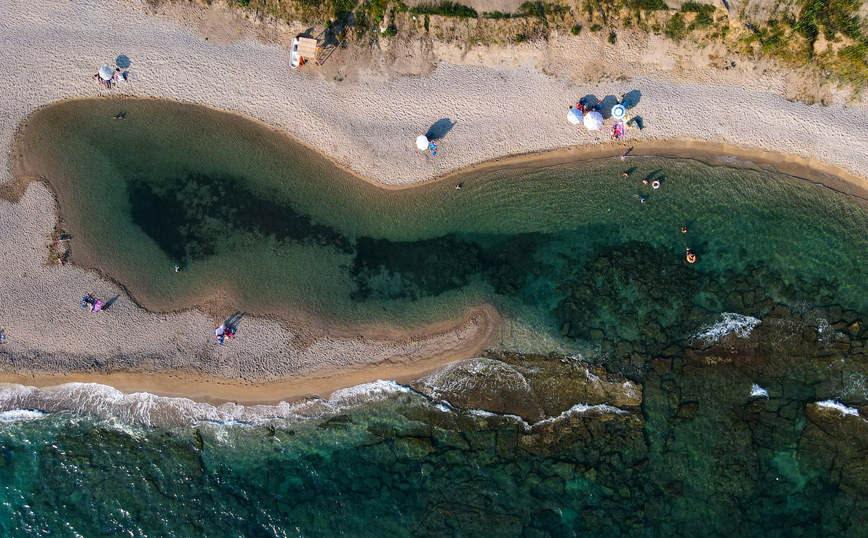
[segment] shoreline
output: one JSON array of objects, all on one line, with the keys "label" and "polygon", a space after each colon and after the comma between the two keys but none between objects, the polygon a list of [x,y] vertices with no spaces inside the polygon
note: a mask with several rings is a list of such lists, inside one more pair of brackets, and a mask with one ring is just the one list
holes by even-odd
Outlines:
[{"label": "shoreline", "polygon": [[[358,329],[331,335],[316,327],[298,330],[264,317],[245,322],[243,346],[215,347],[209,336],[216,313],[197,308],[154,314],[136,306],[120,284],[76,265],[58,266],[46,262],[59,215],[46,185],[12,177],[16,131],[37,109],[68,99],[167,99],[252,120],[313,150],[352,175],[385,190],[397,190],[481,175],[504,167],[551,166],[575,160],[616,157],[633,146],[631,154],[672,156],[728,166],[762,167],[824,185],[852,196],[868,198],[868,150],[868,107],[837,93],[827,107],[790,101],[787,96],[790,73],[739,58],[738,69],[716,70],[710,58],[716,50],[671,49],[660,52],[660,41],[638,41],[625,29],[616,45],[606,44],[606,35],[552,36],[543,52],[534,42],[513,48],[479,47],[470,55],[435,43],[433,69],[420,75],[406,75],[369,57],[338,51],[325,67],[291,71],[286,66],[288,37],[299,28],[282,26],[268,43],[256,40],[256,25],[228,16],[221,9],[179,8],[156,14],[138,0],[112,0],[95,4],[74,0],[62,10],[48,0],[11,7],[3,23],[10,39],[6,58],[15,68],[0,71],[0,160],[7,159],[0,169],[0,263],[0,327],[10,339],[0,347],[0,370],[9,372],[10,356],[19,358],[17,369],[31,357],[64,372],[108,363],[120,368],[197,373],[204,381],[273,375],[257,368],[261,360],[303,378],[335,372],[373,372],[374,367],[460,343],[450,332],[383,345],[382,341],[365,342]],[[602,100],[628,91],[635,94],[631,115],[642,115],[646,129],[629,131],[626,142],[609,143],[607,133],[589,133],[566,123],[563,108],[586,94]],[[120,298],[113,307],[118,316],[87,320],[83,335],[79,304],[81,289]],[[130,63],[131,79],[108,92],[93,81],[94,69],[121,57]],[[414,137],[443,119],[451,124],[436,160],[413,148]],[[50,77],[19,77],[22,72],[42,72],[46,65],[65,65]],[[495,316],[483,339],[492,337],[499,321]],[[226,42],[206,38],[222,30]],[[245,384],[234,386],[243,397]]]},{"label": "shoreline", "polygon": [[[221,378],[180,370],[157,372],[118,372],[16,373],[0,370],[0,383],[16,384],[41,388],[72,383],[95,383],[110,386],[125,393],[144,392],[165,397],[180,397],[217,406],[224,403],[236,403],[242,405],[275,405],[281,402],[291,403],[309,397],[326,398],[336,390],[384,379],[392,380],[404,384],[428,375],[448,363],[475,357],[489,346],[498,333],[500,325],[499,316],[494,309],[486,305],[461,318],[456,327],[454,321],[446,321],[433,327],[441,334],[454,333],[468,326],[482,327],[482,332],[463,345],[406,356],[396,356],[382,362],[328,370],[324,369],[310,374],[268,382],[249,381],[241,379]],[[431,339],[431,328],[427,326],[426,336]],[[396,332],[391,332],[391,339],[397,338]],[[413,338],[427,338],[414,333]]]},{"label": "shoreline", "polygon": [[[14,203],[22,194],[31,180],[42,181],[50,185],[50,181],[42,178],[25,178],[20,171],[20,136],[22,129],[33,115],[47,108],[71,101],[88,100],[134,100],[167,101],[193,107],[199,107],[213,113],[230,115],[243,121],[249,121],[314,153],[345,173],[373,187],[387,191],[401,191],[459,180],[471,180],[475,176],[510,168],[519,168],[535,165],[541,168],[576,162],[620,156],[629,150],[628,157],[648,156],[696,160],[708,164],[734,167],[754,165],[763,169],[820,184],[842,193],[868,199],[868,177],[822,160],[730,143],[677,136],[669,138],[635,139],[571,145],[550,149],[508,154],[481,161],[422,180],[399,185],[387,184],[350,167],[325,150],[309,143],[283,128],[235,110],[223,109],[204,103],[152,96],[122,95],[74,96],[43,104],[30,112],[16,126],[7,156],[8,181],[0,182],[0,198]],[[739,163],[721,161],[726,158],[738,159]]]}]

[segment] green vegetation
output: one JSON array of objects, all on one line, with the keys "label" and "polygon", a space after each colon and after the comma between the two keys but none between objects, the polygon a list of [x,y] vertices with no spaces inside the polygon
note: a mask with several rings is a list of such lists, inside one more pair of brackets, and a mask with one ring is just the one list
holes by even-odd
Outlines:
[{"label": "green vegetation", "polygon": [[864,38],[857,15],[861,6],[859,0],[805,0],[794,28],[812,43],[816,40],[821,30],[827,40],[834,40],[836,35],[840,34],[851,39],[858,40]]},{"label": "green vegetation", "polygon": [[421,5],[410,9],[411,13],[416,14],[437,15],[449,17],[464,18],[478,18],[478,14],[475,9],[458,3],[447,0],[443,0],[438,4],[431,4]]},{"label": "green vegetation", "polygon": [[692,31],[696,29],[710,27],[714,22],[713,14],[717,10],[714,6],[707,4],[702,4],[691,0],[683,5],[682,6],[680,11],[683,13],[695,13],[696,15],[693,21],[688,28],[688,31]]},{"label": "green vegetation", "polygon": [[669,9],[666,3],[662,0],[628,0],[628,6],[634,9],[637,9],[649,11],[667,10]]},{"label": "green vegetation", "polygon": [[[451,0],[429,0],[433,3],[410,9],[400,0],[226,0],[234,7],[245,10],[247,16],[268,15],[281,19],[329,25],[341,39],[361,42],[376,38],[375,29],[382,26],[389,13],[407,11],[424,16],[424,29],[442,40],[465,39],[474,44],[501,41],[521,43],[530,39],[545,38],[552,29],[577,36],[586,28],[593,32],[605,31],[609,43],[617,43],[616,29],[623,27],[661,34],[678,43],[691,36],[703,45],[717,40],[730,49],[750,56],[775,59],[791,67],[811,66],[839,81],[851,84],[856,88],[868,87],[868,28],[858,15],[863,0],[793,0],[795,5],[780,3],[767,21],[741,20],[742,24],[730,25],[729,14],[702,0],[690,0],[670,15],[664,0],[582,0],[570,5],[560,0],[526,0],[514,14],[497,11],[485,12],[480,15],[491,22],[460,34],[431,22],[430,15],[469,19],[480,17],[475,9]],[[422,24],[405,30],[398,18],[380,36],[408,35],[420,31]],[[516,28],[511,19],[524,17],[526,27]],[[207,5],[212,0],[189,0]],[[146,0],[150,3],[182,0]],[[578,17],[587,22],[577,25]]]},{"label": "green vegetation", "polygon": [[683,15],[679,12],[674,14],[670,19],[665,28],[665,35],[670,39],[679,42],[687,36],[688,32],[688,28]]},{"label": "green vegetation", "polygon": [[557,15],[564,14],[569,12],[569,8],[559,4],[551,3],[547,3],[540,1],[533,1],[535,2],[525,1],[516,13],[517,16],[530,17],[536,17],[540,19],[545,19],[551,15]]}]

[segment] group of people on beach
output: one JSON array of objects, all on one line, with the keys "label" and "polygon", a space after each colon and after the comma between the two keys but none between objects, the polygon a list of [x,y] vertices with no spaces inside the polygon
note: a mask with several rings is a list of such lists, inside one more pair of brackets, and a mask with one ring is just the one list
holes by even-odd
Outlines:
[{"label": "group of people on beach", "polygon": [[216,340],[221,344],[226,340],[230,340],[235,336],[236,329],[230,325],[225,323],[215,328],[214,335]]},{"label": "group of people on beach", "polygon": [[123,82],[127,81],[128,76],[126,72],[121,71],[121,69],[116,67],[114,72],[110,79],[104,79],[98,71],[93,77],[102,85],[110,89],[119,82]]},{"label": "group of people on beach", "polygon": [[[625,136],[628,128],[633,123],[634,119],[626,115],[626,106],[625,104],[626,94],[623,94],[618,100],[611,110],[611,117],[615,120],[611,128],[610,138],[614,141]],[[598,102],[592,106],[586,98],[581,98],[574,108],[581,112],[582,118],[593,112],[599,115],[599,121],[602,121],[602,103]],[[596,127],[588,126],[588,130],[596,130]]]},{"label": "group of people on beach", "polygon": [[96,299],[93,294],[88,293],[82,300],[81,303],[81,307],[89,311],[94,312],[98,312],[102,311],[105,307],[106,303],[101,300]]}]

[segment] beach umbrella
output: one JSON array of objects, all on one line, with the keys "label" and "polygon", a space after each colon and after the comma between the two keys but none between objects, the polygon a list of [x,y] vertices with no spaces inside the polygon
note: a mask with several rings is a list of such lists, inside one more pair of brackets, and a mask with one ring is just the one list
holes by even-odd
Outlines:
[{"label": "beach umbrella", "polygon": [[570,109],[567,115],[567,119],[571,124],[576,125],[582,123],[582,114],[580,110],[576,108],[570,108]]},{"label": "beach umbrella", "polygon": [[602,116],[599,112],[591,111],[583,117],[583,123],[588,130],[599,130],[603,124],[603,120]]},{"label": "beach umbrella", "polygon": [[111,79],[113,74],[113,70],[108,66],[101,66],[98,71],[99,75],[102,79],[107,81]]},{"label": "beach umbrella", "polygon": [[417,137],[416,141],[416,145],[418,149],[423,150],[423,151],[428,149],[429,145],[429,141],[427,137],[423,135],[421,135]]},{"label": "beach umbrella", "polygon": [[619,120],[623,119],[625,117],[626,111],[625,107],[621,104],[616,104],[611,110],[611,115],[614,119]]}]

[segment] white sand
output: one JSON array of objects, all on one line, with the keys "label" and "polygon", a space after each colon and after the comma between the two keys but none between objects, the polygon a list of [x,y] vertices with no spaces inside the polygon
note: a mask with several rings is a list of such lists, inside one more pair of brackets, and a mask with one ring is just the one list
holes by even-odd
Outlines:
[{"label": "white sand", "polygon": [[[443,60],[429,76],[395,76],[389,68],[356,66],[337,51],[331,65],[289,70],[285,48],[249,39],[232,41],[220,9],[204,13],[188,8],[173,8],[174,17],[150,15],[144,5],[132,0],[13,0],[4,4],[0,25],[0,183],[9,180],[8,153],[16,127],[33,109],[63,98],[103,95],[155,96],[200,103],[253,116],[285,130],[370,179],[394,186],[426,180],[479,162],[515,154],[606,142],[606,134],[590,134],[565,122],[566,109],[587,93],[602,97],[638,90],[642,96],[632,113],[642,116],[646,129],[629,131],[629,141],[685,137],[795,155],[839,166],[859,176],[868,178],[868,112],[863,105],[846,106],[843,93],[824,89],[832,107],[786,101],[795,84],[793,75],[739,58],[739,67],[726,71],[710,66],[711,49],[693,53],[653,39],[649,43],[623,33],[616,48],[603,43],[606,36],[584,33],[580,40],[568,36],[507,51],[497,47],[461,50],[452,45],[434,45],[434,54]],[[413,358],[417,371],[427,358],[474,354],[493,327],[470,323],[413,344],[372,343],[321,337],[305,350],[292,345],[293,332],[267,320],[245,320],[237,341],[228,346],[215,346],[210,335],[215,321],[201,312],[154,316],[137,309],[116,287],[79,268],[44,265],[54,217],[52,201],[44,187],[32,184],[19,204],[0,203],[0,326],[10,338],[0,349],[0,370],[27,371],[26,361],[39,359],[38,371],[99,370],[165,371],[178,368],[219,378],[263,381],[322,374],[331,370]],[[130,81],[113,90],[104,90],[92,77],[99,65],[112,64],[121,53],[130,58]],[[433,159],[414,148],[414,138],[445,117],[456,122]],[[88,315],[77,304],[83,292],[93,290],[103,297],[122,296],[104,315]],[[289,40],[290,30],[241,22],[241,36],[263,36],[272,41]],[[578,84],[605,74],[609,81],[598,84]],[[633,80],[618,82],[612,79],[626,74]],[[347,72],[345,80],[337,82],[334,74]],[[220,39],[203,40],[208,32]]]}]

